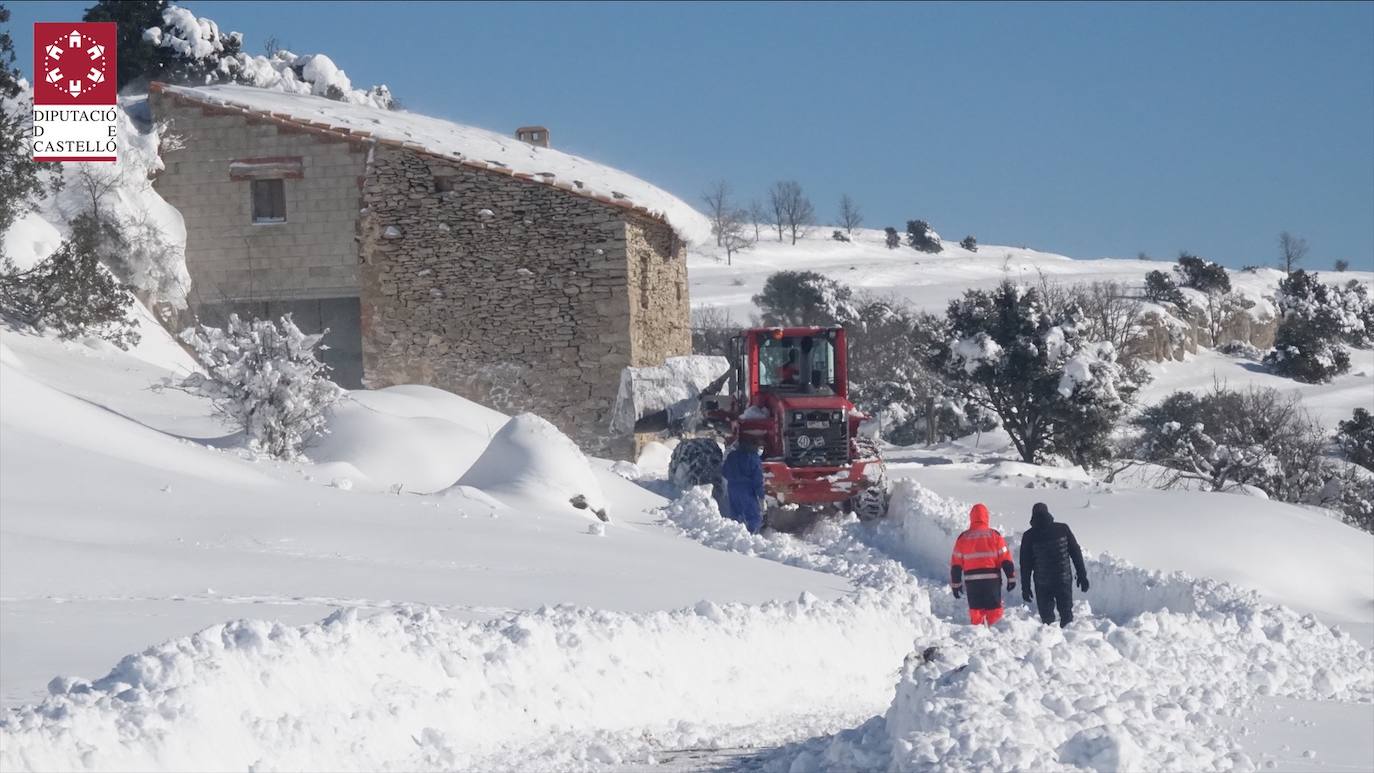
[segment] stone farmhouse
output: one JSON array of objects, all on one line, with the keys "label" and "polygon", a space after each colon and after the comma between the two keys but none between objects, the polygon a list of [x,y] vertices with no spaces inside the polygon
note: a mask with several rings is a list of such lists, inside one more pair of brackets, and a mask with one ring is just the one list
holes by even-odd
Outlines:
[{"label": "stone farmhouse", "polygon": [[531,411],[547,417],[593,454],[612,454],[628,449],[629,440],[608,437],[608,425],[622,367],[656,364],[668,356],[691,353],[685,241],[710,234],[703,216],[671,195],[630,175],[547,147],[548,129],[522,126],[526,141],[429,117],[240,86],[182,87],[154,84],[150,100],[155,119],[168,125],[164,164],[154,186],[186,218],[192,310],[210,322],[233,311],[264,317],[289,312],[306,332],[328,328],[326,355],[342,385],[378,388],[403,383],[431,384],[509,413]]}]

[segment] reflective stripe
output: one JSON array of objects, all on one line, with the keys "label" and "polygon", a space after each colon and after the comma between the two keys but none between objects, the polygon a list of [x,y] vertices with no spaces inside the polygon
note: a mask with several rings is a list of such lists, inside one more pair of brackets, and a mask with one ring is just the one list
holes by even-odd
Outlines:
[{"label": "reflective stripe", "polygon": [[1003,545],[999,552],[999,554],[1009,554],[1010,552],[1008,547],[1004,545]]},{"label": "reflective stripe", "polygon": [[962,587],[962,583],[952,583],[951,586],[953,588],[958,588]]},{"label": "reflective stripe", "polygon": [[1006,551],[1005,548],[1001,551],[983,552],[969,553],[963,554],[963,557],[969,559],[986,558],[995,557]]},{"label": "reflective stripe", "polygon": [[968,573],[964,575],[964,580],[987,579],[999,579],[1000,575],[996,572],[977,572],[973,573]]}]

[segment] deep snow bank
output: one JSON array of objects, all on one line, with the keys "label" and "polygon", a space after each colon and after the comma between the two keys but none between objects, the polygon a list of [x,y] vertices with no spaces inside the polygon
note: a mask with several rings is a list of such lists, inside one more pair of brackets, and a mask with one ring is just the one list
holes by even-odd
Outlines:
[{"label": "deep snow bank", "polygon": [[[527,413],[514,416],[499,430],[460,480],[462,485],[484,490],[511,505],[532,502],[554,509],[589,513],[606,509],[606,499],[586,457],[574,442],[546,420],[536,415]],[[577,496],[584,499],[586,508],[574,508],[571,503]]]},{"label": "deep snow bank", "polygon": [[329,433],[318,439],[307,451],[321,477],[327,480],[346,480],[362,490],[376,491],[391,490],[431,494],[453,485],[474,464],[493,435],[507,420],[507,416],[445,391],[425,386],[407,385],[375,390],[354,390],[334,408],[329,419]]},{"label": "deep snow bank", "polygon": [[[829,769],[1208,770],[1253,769],[1254,764],[1214,721],[1235,716],[1259,695],[1367,703],[1374,699],[1374,655],[1347,634],[1227,584],[1176,573],[1149,572],[1107,556],[1088,563],[1093,589],[1079,605],[1079,619],[1067,630],[1039,625],[1026,610],[1012,605],[1007,622],[991,630],[966,626],[947,627],[948,636],[917,640],[887,714],[850,731],[783,750],[770,765],[794,773]],[[901,481],[894,492],[891,520],[860,533],[924,577],[945,584],[950,544],[966,526],[967,505],[937,496],[912,481]],[[920,653],[934,645],[942,655],[928,662]]]},{"label": "deep snow bank", "polygon": [[[632,615],[564,607],[524,613],[485,623],[458,622],[427,610],[399,610],[364,619],[342,612],[314,625],[291,627],[260,621],[233,621],[128,657],[94,684],[54,679],[48,701],[13,712],[0,723],[0,769],[416,769],[567,768],[587,761],[616,762],[623,754],[650,755],[653,748],[711,745],[710,729],[696,724],[708,719],[714,726],[772,723],[776,734],[806,723],[817,708],[861,718],[889,693],[895,667],[914,636],[939,623],[914,612],[905,596],[863,591],[851,599],[823,603],[810,596],[758,606],[699,604],[695,609]],[[524,749],[562,747],[555,756],[532,759]],[[582,736],[582,742],[549,743],[560,736]]]}]

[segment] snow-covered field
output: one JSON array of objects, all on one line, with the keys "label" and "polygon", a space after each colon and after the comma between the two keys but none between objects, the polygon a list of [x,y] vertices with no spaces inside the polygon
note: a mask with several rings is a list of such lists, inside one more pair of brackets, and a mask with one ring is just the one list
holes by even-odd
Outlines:
[{"label": "snow-covered field", "polygon": [[[1076,259],[1023,247],[980,244],[976,252],[966,251],[955,240],[946,240],[939,254],[924,254],[904,245],[888,250],[882,229],[855,229],[850,243],[831,239],[832,226],[818,226],[795,245],[777,241],[766,227],[761,230],[761,239],[752,247],[735,254],[728,264],[723,251],[707,241],[694,245],[689,255],[691,299],[694,307],[717,306],[728,310],[737,321],[746,322],[757,312],[750,298],[761,290],[768,276],[781,270],[816,271],[865,293],[903,299],[918,308],[937,313],[967,289],[994,287],[1005,279],[1035,285],[1042,275],[1050,281],[1064,283],[1116,281],[1132,287],[1142,286],[1144,274],[1152,270],[1170,271],[1175,261],[1166,255],[1154,260],[1120,259]],[[1231,271],[1232,287],[1251,296],[1271,295],[1281,273],[1269,267],[1250,272]],[[1325,277],[1374,281],[1374,272],[1351,271],[1338,275],[1321,266],[1311,266]]]}]

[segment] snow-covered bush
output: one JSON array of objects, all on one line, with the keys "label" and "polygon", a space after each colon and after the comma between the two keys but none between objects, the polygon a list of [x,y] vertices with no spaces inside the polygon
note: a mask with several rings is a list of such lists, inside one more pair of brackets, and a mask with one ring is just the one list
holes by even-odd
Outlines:
[{"label": "snow-covered bush", "polygon": [[1374,414],[1364,408],[1356,408],[1353,413],[1351,419],[1339,422],[1335,440],[1349,461],[1374,471]]},{"label": "snow-covered bush", "polygon": [[1322,491],[1337,472],[1323,456],[1326,441],[1319,427],[1308,418],[1295,398],[1267,388],[1252,388],[1243,392],[1218,387],[1203,395],[1178,391],[1156,405],[1146,408],[1133,422],[1141,431],[1132,444],[1132,457],[1174,470],[1174,475],[1164,481],[1166,487],[1186,481],[1199,482],[1216,492],[1249,485],[1283,501],[1322,504]]},{"label": "snow-covered bush", "polygon": [[123,349],[138,342],[140,337],[131,314],[133,299],[128,290],[101,262],[102,252],[121,238],[116,228],[90,214],[79,216],[73,224],[71,236],[50,256],[28,269],[18,269],[8,258],[0,257],[0,315],[39,330],[51,329],[64,339],[92,336],[100,337]]},{"label": "snow-covered bush", "polygon": [[1081,334],[1081,313],[1073,309],[1058,315],[1046,314],[1040,292],[1005,282],[994,291],[970,290],[947,310],[948,338],[935,348],[931,361],[964,398],[998,417],[1025,462],[1040,463],[1047,454],[1060,454],[1085,467],[1108,458],[1107,440],[1136,386],[1117,360],[1114,347],[1109,342],[1089,340]]},{"label": "snow-covered bush", "polygon": [[835,325],[859,317],[850,288],[818,273],[807,271],[780,271],[769,276],[760,294],[753,296],[752,301],[761,309],[763,325],[774,326]]},{"label": "snow-covered bush", "polygon": [[978,248],[976,238],[972,235],[968,235],[960,242],[960,246],[965,250],[976,253]]},{"label": "snow-covered bush", "polygon": [[1144,295],[1147,300],[1155,303],[1172,305],[1179,308],[1186,308],[1186,299],[1172,278],[1164,272],[1159,270],[1152,270],[1145,275]]},{"label": "snow-covered bush", "polygon": [[244,430],[253,449],[279,459],[297,459],[304,445],[315,436],[326,432],[326,412],[341,397],[341,390],[327,378],[329,368],[318,359],[316,350],[324,334],[307,335],[301,332],[289,315],[283,316],[279,325],[271,320],[242,321],[237,315],[230,315],[226,330],[203,325],[185,330],[181,337],[193,349],[206,374],[193,374],[182,381],[179,387],[212,400],[218,413]]},{"label": "snow-covered bush", "polygon": [[1231,339],[1215,347],[1216,351],[1222,354],[1243,359],[1259,361],[1264,357],[1264,352],[1249,342],[1235,339]]},{"label": "snow-covered bush", "polygon": [[1231,283],[1227,271],[1220,265],[1185,252],[1180,254],[1174,270],[1178,276],[1180,286],[1195,289],[1205,293],[1227,293],[1231,291]]},{"label": "snow-covered bush", "polygon": [[851,241],[850,237],[842,230],[832,230],[832,240],[846,243]]},{"label": "snow-covered bush", "polygon": [[1282,315],[1273,348],[1263,361],[1276,373],[1309,383],[1322,383],[1349,370],[1349,355],[1340,344],[1367,345],[1373,332],[1368,323],[1374,317],[1365,288],[1357,283],[1343,289],[1320,282],[1318,274],[1297,270],[1280,281],[1275,300]]},{"label": "snow-covered bush", "polygon": [[885,227],[885,244],[888,249],[894,249],[900,246],[901,242],[901,237],[898,231],[893,227]]},{"label": "snow-covered bush", "polygon": [[924,220],[910,220],[907,224],[907,237],[909,245],[919,251],[927,253],[939,253],[944,249],[939,234]]}]

